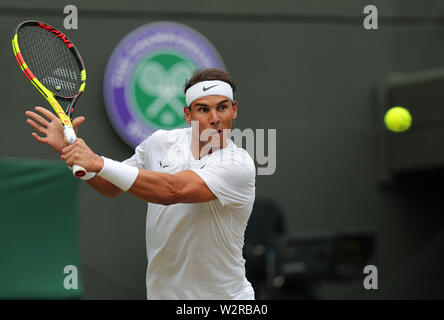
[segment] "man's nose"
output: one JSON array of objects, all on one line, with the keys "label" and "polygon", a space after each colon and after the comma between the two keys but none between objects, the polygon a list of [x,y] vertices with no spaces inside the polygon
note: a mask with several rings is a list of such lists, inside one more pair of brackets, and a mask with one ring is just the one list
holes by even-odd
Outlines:
[{"label": "man's nose", "polygon": [[217,124],[219,124],[220,120],[219,118],[216,110],[211,110],[210,116],[211,114],[210,122],[212,125]]}]

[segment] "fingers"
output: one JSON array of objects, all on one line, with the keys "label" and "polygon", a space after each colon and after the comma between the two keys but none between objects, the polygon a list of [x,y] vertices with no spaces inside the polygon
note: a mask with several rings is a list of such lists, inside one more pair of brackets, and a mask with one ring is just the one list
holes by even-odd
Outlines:
[{"label": "fingers", "polygon": [[58,120],[57,115],[56,117],[53,113],[46,109],[42,107],[38,106],[36,106],[35,109],[40,112],[44,115],[50,120]]},{"label": "fingers", "polygon": [[62,150],[63,154],[62,153],[61,158],[63,161],[64,159],[66,163],[71,166],[72,165],[74,160],[73,156],[80,153],[81,151],[80,147],[79,149],[79,144],[75,142],[75,143],[66,147]]},{"label": "fingers", "polygon": [[63,154],[69,153],[70,152],[75,149],[80,148],[81,148],[83,144],[85,144],[83,140],[81,138],[77,138],[73,144],[69,145],[62,149]]},{"label": "fingers", "polygon": [[45,129],[46,131],[46,127],[41,126],[33,121],[34,120],[28,119],[26,119],[26,123],[31,126],[36,130],[41,133],[46,134]]},{"label": "fingers", "polygon": [[62,154],[60,159],[65,160],[66,164],[71,166],[80,156],[85,154],[85,150],[84,150],[81,145],[79,141],[79,143],[75,143],[63,149],[63,154]]},{"label": "fingers", "polygon": [[71,144],[73,145],[69,145],[63,148],[62,151],[63,154],[66,154],[70,152],[76,147],[75,144]]},{"label": "fingers", "polygon": [[76,118],[72,121],[73,128],[77,133],[77,129],[81,123],[82,124],[85,120],[85,117],[81,116]]},{"label": "fingers", "polygon": [[25,114],[26,115],[31,118],[38,122],[41,126],[46,127],[49,125],[49,122],[41,116],[32,111],[26,111]]},{"label": "fingers", "polygon": [[62,151],[61,159],[65,161],[68,166],[72,166],[74,164],[80,165],[86,169],[97,164],[97,156],[88,146],[82,138],[77,138],[73,144],[65,147]]},{"label": "fingers", "polygon": [[41,137],[34,132],[32,132],[32,135],[35,140],[40,143],[46,143],[46,138]]},{"label": "fingers", "polygon": [[66,162],[68,165],[72,165],[72,159],[71,159],[74,154],[77,151],[75,150],[71,150],[61,155],[61,159],[66,161]]}]

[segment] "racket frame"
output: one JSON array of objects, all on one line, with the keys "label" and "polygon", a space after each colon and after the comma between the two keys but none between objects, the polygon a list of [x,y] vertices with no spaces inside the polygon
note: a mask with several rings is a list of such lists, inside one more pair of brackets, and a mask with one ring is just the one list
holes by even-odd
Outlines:
[{"label": "racket frame", "polygon": [[[72,114],[74,110],[74,107],[78,99],[84,91],[86,83],[86,70],[82,59],[78,51],[72,42],[67,38],[65,34],[53,27],[43,22],[31,20],[27,20],[19,24],[15,30],[12,40],[13,51],[16,59],[21,69],[28,79],[40,92],[47,100],[53,108],[57,115],[61,121],[64,131],[65,138],[68,144],[72,144],[77,139],[72,124]],[[69,49],[79,64],[81,80],[81,84],[77,94],[70,97],[65,97],[57,95],[45,87],[32,72],[27,65],[22,56],[18,42],[18,31],[25,26],[31,26],[38,27],[52,33],[60,39]],[[73,174],[77,177],[83,177],[86,173],[85,169],[77,165],[73,165]],[[70,101],[65,111],[63,109],[57,100]]]}]

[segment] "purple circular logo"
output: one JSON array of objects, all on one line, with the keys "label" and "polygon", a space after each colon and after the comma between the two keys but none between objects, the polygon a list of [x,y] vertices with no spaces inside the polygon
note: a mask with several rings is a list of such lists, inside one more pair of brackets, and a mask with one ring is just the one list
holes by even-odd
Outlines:
[{"label": "purple circular logo", "polygon": [[128,34],[118,45],[113,52],[108,62],[105,73],[104,90],[105,105],[113,126],[124,141],[134,148],[158,129],[173,129],[183,127],[187,125],[184,119],[183,108],[186,104],[183,90],[186,80],[190,78],[195,69],[212,67],[226,70],[223,62],[217,51],[205,37],[191,28],[181,24],[170,22],[158,22],[145,25]]}]

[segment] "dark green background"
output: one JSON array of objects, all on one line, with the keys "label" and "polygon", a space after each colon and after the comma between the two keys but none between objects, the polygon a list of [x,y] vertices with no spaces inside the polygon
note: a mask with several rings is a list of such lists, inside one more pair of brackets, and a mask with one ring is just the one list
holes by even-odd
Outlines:
[{"label": "dark green background", "polygon": [[[63,163],[53,161],[10,159],[0,159],[0,254],[0,298],[69,298],[82,297],[82,288],[80,274],[78,223],[78,183]],[[64,268],[69,265],[76,266],[79,273],[79,282],[78,289],[65,290],[64,279],[69,275],[64,273]]]}]

